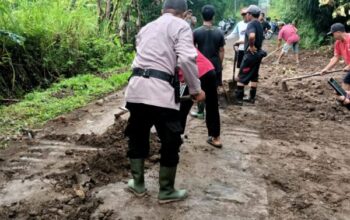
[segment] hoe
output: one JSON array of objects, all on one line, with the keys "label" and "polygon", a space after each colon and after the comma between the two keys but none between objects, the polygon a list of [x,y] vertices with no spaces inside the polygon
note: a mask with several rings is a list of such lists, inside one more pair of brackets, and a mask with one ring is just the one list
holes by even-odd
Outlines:
[{"label": "hoe", "polygon": [[[308,78],[316,76],[320,76],[321,74],[321,72],[316,72],[314,73],[301,76],[294,77],[288,78],[282,80],[282,90],[286,92],[288,91],[287,81],[295,80],[299,79],[298,80],[305,78]],[[326,72],[326,74],[327,74],[343,71],[343,69],[337,69],[339,70],[335,70]]]}]

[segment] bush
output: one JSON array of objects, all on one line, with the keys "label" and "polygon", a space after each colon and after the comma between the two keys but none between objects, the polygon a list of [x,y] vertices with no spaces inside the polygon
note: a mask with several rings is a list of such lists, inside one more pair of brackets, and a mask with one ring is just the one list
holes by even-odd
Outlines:
[{"label": "bush", "polygon": [[42,0],[38,1],[18,0],[15,1],[2,1],[0,8],[0,26],[4,32],[12,33],[25,38],[24,44],[20,44],[9,37],[11,35],[0,34],[0,39],[3,43],[3,47],[0,51],[0,97],[21,96],[27,92],[38,86],[45,87],[62,76],[68,77],[78,74],[76,73],[95,71],[99,69],[109,68],[117,66],[125,66],[129,64],[133,56],[131,46],[121,46],[118,39],[108,31],[100,30],[97,23],[98,19],[95,5],[86,0],[78,1],[74,8],[70,8],[71,0]]},{"label": "bush", "polygon": [[18,133],[23,129],[32,128],[37,128],[41,126],[47,121],[57,116],[83,106],[92,100],[115,90],[126,84],[131,73],[127,72],[120,74],[112,74],[106,78],[102,78],[95,75],[88,74],[80,75],[63,80],[58,83],[54,83],[51,87],[43,91],[34,91],[26,94],[21,102],[8,106],[0,106],[0,137],[3,135],[12,135]]}]

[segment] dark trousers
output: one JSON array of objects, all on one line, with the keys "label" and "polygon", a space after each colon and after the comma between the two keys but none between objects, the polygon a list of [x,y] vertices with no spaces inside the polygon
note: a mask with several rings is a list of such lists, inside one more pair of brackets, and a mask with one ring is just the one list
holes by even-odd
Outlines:
[{"label": "dark trousers", "polygon": [[171,109],[148,105],[128,102],[126,106],[130,113],[127,126],[124,134],[129,137],[129,149],[127,154],[130,159],[140,159],[147,158],[149,154],[150,145],[149,141],[150,137],[150,129],[154,124],[161,142],[161,146],[160,155],[161,153],[160,165],[168,167],[173,167],[177,165],[179,160],[179,148],[182,143],[181,136],[182,127],[180,121],[180,115],[178,110]]},{"label": "dark trousers", "polygon": [[343,80],[343,83],[346,84],[350,84],[350,71],[348,71]]},{"label": "dark trousers", "polygon": [[[218,98],[216,86],[216,75],[215,71],[210,71],[204,75],[200,78],[202,90],[205,92],[206,96],[205,102],[206,116],[206,123],[208,131],[208,136],[216,137],[220,136],[220,119],[218,103]],[[180,112],[181,124],[183,128],[182,134],[184,132],[186,124],[187,116],[193,104],[194,103],[190,100],[186,101],[182,101],[180,105]],[[188,90],[186,91],[188,95]]]},{"label": "dark trousers", "polygon": [[234,54],[238,57],[236,57],[237,61],[237,68],[240,68],[244,55],[244,50],[238,50],[236,54]]},{"label": "dark trousers", "polygon": [[216,86],[219,87],[217,86],[221,86],[223,85],[222,80],[222,70],[223,68],[219,57],[213,57],[209,59],[210,61],[213,65],[215,69],[216,77]]},{"label": "dark trousers", "polygon": [[251,54],[250,52],[246,52],[243,57],[243,59],[240,68],[238,78],[239,76],[239,82],[245,85],[249,84],[249,82],[258,82],[259,76],[259,70],[262,59],[262,58],[266,56],[266,52],[262,50],[258,50],[255,54]]}]

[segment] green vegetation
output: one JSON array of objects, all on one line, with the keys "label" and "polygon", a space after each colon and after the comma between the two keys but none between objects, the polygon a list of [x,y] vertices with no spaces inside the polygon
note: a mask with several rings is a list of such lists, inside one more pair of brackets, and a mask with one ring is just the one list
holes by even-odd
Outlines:
[{"label": "green vegetation", "polygon": [[[217,23],[224,18],[235,18],[236,14],[234,10],[235,9],[234,0],[218,0],[214,1],[206,0],[190,0],[192,1],[188,1],[188,7],[193,10],[193,15],[197,17],[198,23],[197,21],[197,26],[203,25],[202,24],[201,9],[204,5],[209,4],[213,5],[214,6],[216,10],[215,21]],[[249,2],[253,2],[257,3],[259,1],[255,0],[249,0],[245,2],[241,1],[237,1],[236,4],[236,8],[239,12],[240,5],[244,4],[248,4]],[[239,17],[241,16],[238,13]]]},{"label": "green vegetation", "polygon": [[348,1],[342,0],[271,0],[271,7],[268,16],[282,20],[288,23],[296,22],[299,34],[301,35],[301,46],[305,48],[316,48],[327,41],[326,34],[329,30],[331,25],[336,22],[339,22],[350,25],[350,3],[345,3]]},{"label": "green vegetation", "polygon": [[0,55],[0,98],[21,97],[27,92],[38,87],[47,87],[51,83],[63,77],[70,77],[83,72],[91,72],[101,69],[128,65],[133,58],[132,47],[126,44],[122,45],[114,31],[98,23],[98,17],[96,1],[86,0],[40,0],[35,1],[23,0],[0,0],[0,40],[1,44]]},{"label": "green vegetation", "polygon": [[9,135],[14,134],[25,128],[37,128],[45,123],[45,122],[62,114],[85,105],[90,101],[110,92],[114,91],[125,85],[130,74],[131,73],[124,73],[122,74],[112,74],[109,76],[101,78],[101,77],[90,74],[80,75],[69,79],[65,79],[58,83],[56,83],[46,90],[32,92],[25,95],[24,100],[19,103],[6,107],[4,106],[0,107],[0,135]]}]

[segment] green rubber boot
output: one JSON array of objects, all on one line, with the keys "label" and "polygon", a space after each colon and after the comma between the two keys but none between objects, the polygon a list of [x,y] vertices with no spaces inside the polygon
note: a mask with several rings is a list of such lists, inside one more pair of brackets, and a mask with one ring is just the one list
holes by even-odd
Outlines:
[{"label": "green rubber boot", "polygon": [[159,203],[161,204],[179,201],[184,200],[187,196],[187,191],[182,189],[183,190],[175,190],[174,187],[177,167],[166,167],[162,166],[160,167],[159,176],[159,180],[160,188],[158,198]]},{"label": "green rubber boot", "polygon": [[128,182],[128,190],[138,197],[141,197],[145,195],[146,194],[146,190],[144,180],[144,159],[130,159],[131,172],[133,177],[133,179],[130,179]]}]

